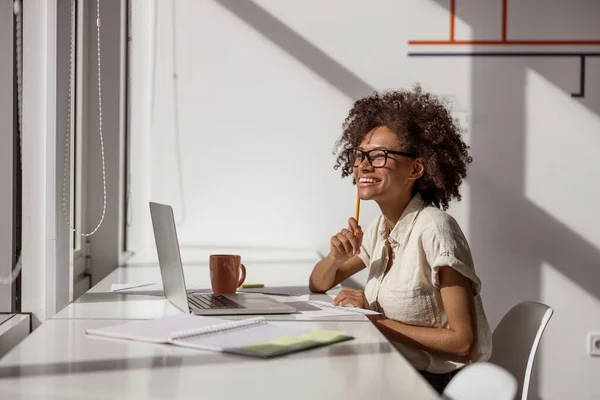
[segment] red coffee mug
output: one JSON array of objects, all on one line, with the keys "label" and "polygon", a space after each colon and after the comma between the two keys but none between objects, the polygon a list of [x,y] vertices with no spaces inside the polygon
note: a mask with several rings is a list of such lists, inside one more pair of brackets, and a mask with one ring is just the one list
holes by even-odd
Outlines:
[{"label": "red coffee mug", "polygon": [[[210,273],[210,277],[213,293],[218,294],[235,294],[238,287],[242,285],[246,276],[246,268],[241,262],[241,255],[218,254],[216,255],[210,255],[209,261]],[[240,270],[241,272],[241,279],[240,276]]]}]

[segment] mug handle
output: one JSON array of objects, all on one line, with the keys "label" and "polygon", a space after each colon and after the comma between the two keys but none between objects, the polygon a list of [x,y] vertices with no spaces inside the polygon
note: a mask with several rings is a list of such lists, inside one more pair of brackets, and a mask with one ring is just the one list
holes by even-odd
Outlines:
[{"label": "mug handle", "polygon": [[244,265],[242,264],[240,264],[241,272],[242,270],[242,275],[239,282],[238,283],[238,288],[244,283],[246,276],[246,269]]}]

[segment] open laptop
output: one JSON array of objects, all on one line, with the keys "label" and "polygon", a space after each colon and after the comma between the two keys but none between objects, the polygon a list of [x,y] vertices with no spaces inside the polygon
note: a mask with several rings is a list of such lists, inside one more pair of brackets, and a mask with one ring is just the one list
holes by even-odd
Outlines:
[{"label": "open laptop", "polygon": [[210,293],[187,293],[175,223],[172,206],[150,202],[150,209],[161,274],[165,295],[170,302],[182,311],[199,315],[234,315],[257,314],[290,314],[296,312],[295,308],[264,295],[256,293],[248,294],[217,295]]}]

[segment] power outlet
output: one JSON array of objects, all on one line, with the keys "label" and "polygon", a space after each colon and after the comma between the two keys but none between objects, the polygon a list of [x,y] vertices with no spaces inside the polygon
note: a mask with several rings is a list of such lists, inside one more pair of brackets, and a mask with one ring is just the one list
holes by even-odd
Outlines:
[{"label": "power outlet", "polygon": [[588,351],[590,356],[600,356],[600,333],[589,333],[588,336]]}]

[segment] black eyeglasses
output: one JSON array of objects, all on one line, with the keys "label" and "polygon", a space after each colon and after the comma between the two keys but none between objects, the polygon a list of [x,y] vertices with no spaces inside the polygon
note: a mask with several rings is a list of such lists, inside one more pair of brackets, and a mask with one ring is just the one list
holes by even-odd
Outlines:
[{"label": "black eyeglasses", "polygon": [[366,157],[370,164],[375,168],[380,168],[385,166],[388,158],[388,154],[400,155],[405,157],[412,158],[412,159],[417,158],[417,155],[410,153],[385,149],[375,149],[368,151],[364,151],[356,148],[352,148],[347,150],[347,154],[348,160],[354,167],[358,167]]}]

